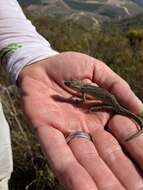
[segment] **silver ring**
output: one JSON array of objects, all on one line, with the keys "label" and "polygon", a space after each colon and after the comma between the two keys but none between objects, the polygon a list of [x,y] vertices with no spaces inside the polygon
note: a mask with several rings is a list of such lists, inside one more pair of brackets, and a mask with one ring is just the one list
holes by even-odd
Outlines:
[{"label": "silver ring", "polygon": [[67,143],[68,144],[72,139],[76,137],[77,138],[85,138],[89,140],[92,140],[90,135],[88,133],[81,131],[77,131],[75,132],[74,132],[70,134],[65,138]]}]

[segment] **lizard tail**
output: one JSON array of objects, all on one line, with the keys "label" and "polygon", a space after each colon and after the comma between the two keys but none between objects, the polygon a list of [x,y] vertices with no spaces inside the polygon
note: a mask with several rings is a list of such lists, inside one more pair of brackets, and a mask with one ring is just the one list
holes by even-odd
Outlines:
[{"label": "lizard tail", "polygon": [[113,111],[114,113],[129,117],[129,118],[134,119],[136,123],[141,127],[136,129],[138,129],[138,132],[137,132],[129,137],[129,138],[126,139],[126,141],[128,141],[135,137],[136,137],[143,133],[143,122],[142,118],[141,118],[128,110],[122,107],[120,107],[117,109],[116,109],[111,105],[100,105],[102,106],[98,106],[92,107],[88,110],[92,112],[103,111]]},{"label": "lizard tail", "polygon": [[142,134],[143,132],[143,130],[141,130],[128,137],[125,141],[129,141],[138,136]]},{"label": "lizard tail", "polygon": [[115,112],[118,114],[122,114],[120,115],[126,116],[134,120],[139,126],[140,127],[137,127],[139,133],[141,129],[142,131],[143,127],[143,122],[142,118],[138,116],[126,109],[122,107],[117,111]]}]

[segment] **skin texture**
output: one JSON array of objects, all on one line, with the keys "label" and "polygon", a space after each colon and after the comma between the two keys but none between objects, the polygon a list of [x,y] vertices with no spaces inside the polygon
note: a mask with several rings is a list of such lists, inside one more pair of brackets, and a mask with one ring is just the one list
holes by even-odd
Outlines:
[{"label": "skin texture", "polygon": [[[138,114],[143,110],[143,106],[141,102],[134,94],[127,83],[116,74],[101,61],[80,53],[70,52],[62,53],[57,56],[46,59],[25,67],[20,74],[18,80],[21,93],[21,97],[23,102],[23,109],[33,128],[35,129],[43,150],[48,161],[59,180],[66,190],[106,190],[126,190],[124,189],[132,190],[143,189],[143,178],[142,174],[143,168],[143,153],[142,149],[143,139],[143,134],[125,143],[125,139],[132,134],[137,131],[136,127],[133,121],[126,117],[118,115],[111,117],[110,113],[104,112],[88,113],[74,105],[74,102],[71,97],[79,94],[64,85],[64,80],[71,80],[75,78],[84,82],[91,82],[108,90],[114,94],[120,103],[132,111],[133,113]],[[73,138],[67,146],[64,136],[72,132],[77,130],[89,132],[92,136],[93,142],[82,138]]]}]

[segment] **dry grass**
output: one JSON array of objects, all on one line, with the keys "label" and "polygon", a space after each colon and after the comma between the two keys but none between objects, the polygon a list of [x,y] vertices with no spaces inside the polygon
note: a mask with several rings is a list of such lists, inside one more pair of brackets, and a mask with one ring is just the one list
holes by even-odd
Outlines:
[{"label": "dry grass", "polygon": [[21,107],[20,96],[15,86],[11,85],[6,87],[5,85],[1,85],[0,88],[0,94],[2,101],[4,111],[5,115],[10,127],[11,131],[12,148],[13,152],[14,167],[14,171],[11,178],[10,183],[9,181],[10,190],[60,190],[62,189],[54,175],[50,169],[47,162],[42,153],[40,147],[40,145],[37,140],[35,136],[29,126],[22,112]]}]

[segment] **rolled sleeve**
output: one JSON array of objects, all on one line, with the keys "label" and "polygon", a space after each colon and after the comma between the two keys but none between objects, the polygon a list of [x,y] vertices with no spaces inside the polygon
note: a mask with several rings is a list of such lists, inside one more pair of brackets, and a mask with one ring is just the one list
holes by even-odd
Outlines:
[{"label": "rolled sleeve", "polygon": [[36,29],[32,24],[25,16],[20,6],[16,0],[1,0],[0,13],[0,60],[1,64],[5,64],[8,72],[9,73],[13,83],[15,83],[21,70],[22,70],[24,66],[28,65],[41,60],[58,54],[58,52],[51,48],[50,43],[36,31]]}]

